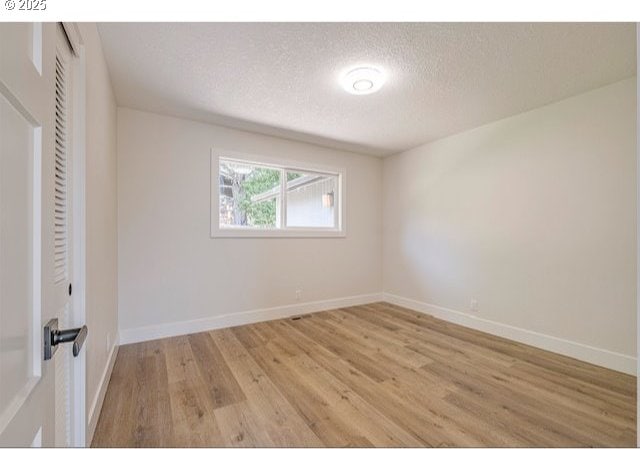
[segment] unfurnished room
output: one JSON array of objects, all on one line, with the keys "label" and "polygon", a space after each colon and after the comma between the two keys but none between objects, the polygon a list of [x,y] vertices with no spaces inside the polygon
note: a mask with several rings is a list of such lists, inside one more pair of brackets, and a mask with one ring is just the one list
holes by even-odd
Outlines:
[{"label": "unfurnished room", "polygon": [[0,23],[0,446],[151,447],[635,447],[637,443],[637,325],[638,265],[637,36],[634,22],[513,20],[508,22],[303,20],[217,21],[120,20],[36,22],[39,13],[55,14],[55,0],[7,0],[3,12],[16,21]]}]

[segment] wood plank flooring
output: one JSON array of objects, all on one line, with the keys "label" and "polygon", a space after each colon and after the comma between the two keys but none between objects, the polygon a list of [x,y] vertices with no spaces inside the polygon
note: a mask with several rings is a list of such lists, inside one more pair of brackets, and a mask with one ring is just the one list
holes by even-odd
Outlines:
[{"label": "wood plank flooring", "polygon": [[332,446],[636,446],[636,378],[469,329],[383,302],[313,314],[296,320],[286,319],[124,346],[118,354],[92,446]]}]

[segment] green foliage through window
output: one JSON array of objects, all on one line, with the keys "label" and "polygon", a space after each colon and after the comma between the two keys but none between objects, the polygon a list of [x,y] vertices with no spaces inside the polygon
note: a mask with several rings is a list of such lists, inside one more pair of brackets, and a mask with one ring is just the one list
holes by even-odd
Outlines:
[{"label": "green foliage through window", "polygon": [[241,192],[238,207],[246,214],[247,220],[247,224],[255,226],[262,226],[275,227],[277,222],[276,211],[276,202],[275,198],[259,202],[252,201],[253,196],[269,191],[279,186],[280,182],[280,172],[277,170],[262,168],[255,168],[241,183]]}]

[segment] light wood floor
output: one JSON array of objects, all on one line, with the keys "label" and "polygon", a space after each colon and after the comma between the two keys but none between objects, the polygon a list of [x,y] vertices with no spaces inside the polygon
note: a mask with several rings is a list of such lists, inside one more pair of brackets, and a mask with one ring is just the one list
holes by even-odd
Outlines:
[{"label": "light wood floor", "polygon": [[461,327],[383,302],[308,315],[298,320],[286,319],[125,346],[120,348],[92,446],[636,446],[636,378]]}]

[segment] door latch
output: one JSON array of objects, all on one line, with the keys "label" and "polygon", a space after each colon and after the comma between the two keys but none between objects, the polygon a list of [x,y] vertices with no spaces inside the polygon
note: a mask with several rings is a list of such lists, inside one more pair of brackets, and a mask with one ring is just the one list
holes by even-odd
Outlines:
[{"label": "door latch", "polygon": [[85,325],[79,328],[60,330],[58,328],[58,318],[53,318],[44,326],[44,360],[48,360],[52,358],[57,349],[57,345],[61,343],[73,342],[73,356],[76,357],[79,353],[87,336],[88,330],[87,326]]}]

